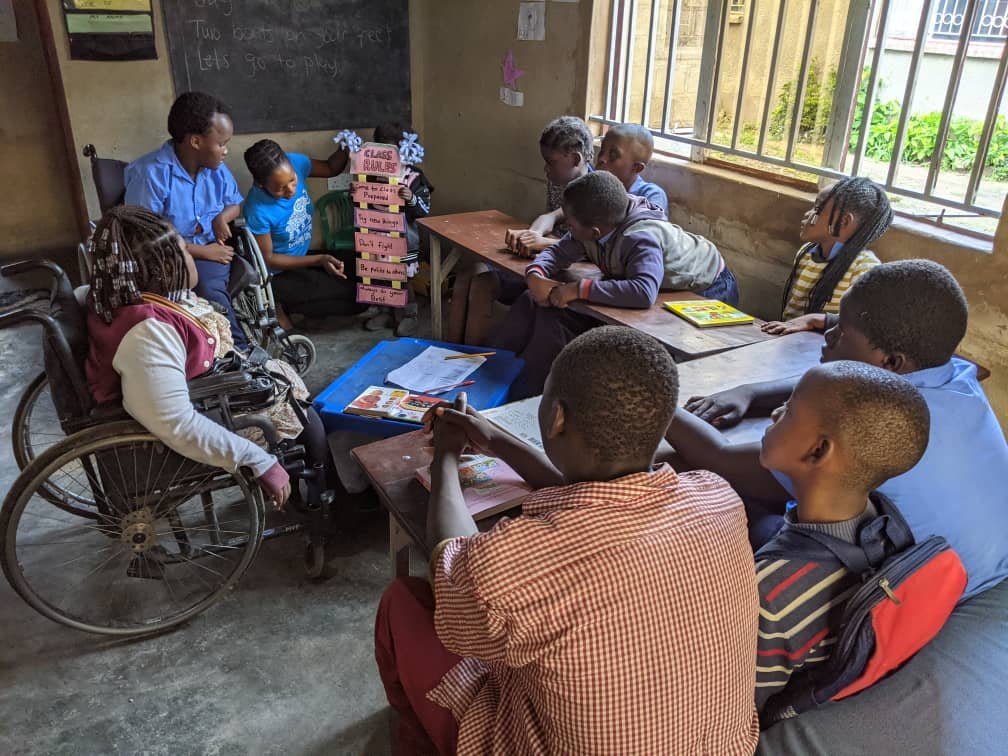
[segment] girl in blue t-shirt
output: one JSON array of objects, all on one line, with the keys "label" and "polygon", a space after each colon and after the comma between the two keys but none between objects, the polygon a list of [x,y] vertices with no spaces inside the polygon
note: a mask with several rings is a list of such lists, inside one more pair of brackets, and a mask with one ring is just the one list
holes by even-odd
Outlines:
[{"label": "girl in blue t-shirt", "polygon": [[251,146],[243,155],[254,182],[244,202],[244,215],[248,229],[255,236],[267,266],[274,271],[272,287],[278,306],[278,319],[282,327],[290,329],[289,313],[298,313],[308,317],[356,314],[365,308],[357,303],[353,251],[344,257],[326,253],[309,253],[312,234],[313,204],[306,188],[306,178],[328,178],[342,173],[350,157],[345,149],[338,150],[323,162],[298,153],[287,153],[274,141],[264,138]]}]

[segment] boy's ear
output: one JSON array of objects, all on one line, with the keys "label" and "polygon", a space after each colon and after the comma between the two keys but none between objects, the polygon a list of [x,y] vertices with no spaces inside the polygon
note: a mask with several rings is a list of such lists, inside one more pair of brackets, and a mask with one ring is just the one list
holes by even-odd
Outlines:
[{"label": "boy's ear", "polygon": [[592,238],[597,241],[603,234],[600,228],[593,226],[591,229]]},{"label": "boy's ear", "polygon": [[579,167],[583,160],[583,155],[579,152],[573,152],[574,160],[574,167]]},{"label": "boy's ear", "polygon": [[893,353],[885,353],[881,367],[892,372],[899,374],[907,372],[912,372],[909,365],[909,361],[906,355],[900,351]]},{"label": "boy's ear", "polygon": [[641,161],[637,161],[632,164],[632,169],[635,175],[639,175],[643,171],[646,166],[646,163]]},{"label": "boy's ear", "polygon": [[559,401],[554,400],[549,411],[550,413],[546,430],[546,434],[548,438],[552,439],[556,438],[564,433],[566,422],[565,409],[563,404]]},{"label": "boy's ear", "polygon": [[828,460],[835,450],[835,443],[827,436],[821,435],[816,438],[815,444],[806,452],[803,461],[818,467]]},{"label": "boy's ear", "polygon": [[202,135],[196,134],[190,134],[186,136],[186,140],[191,148],[198,151],[201,147],[202,143]]}]

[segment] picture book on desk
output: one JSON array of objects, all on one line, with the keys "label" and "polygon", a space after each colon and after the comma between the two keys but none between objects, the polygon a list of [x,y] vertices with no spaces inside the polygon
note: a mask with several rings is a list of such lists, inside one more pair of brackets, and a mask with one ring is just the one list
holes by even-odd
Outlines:
[{"label": "picture book on desk", "polygon": [[754,318],[719,300],[685,300],[681,301],[668,301],[663,304],[666,309],[696,326],[701,328],[744,324],[753,322]]},{"label": "picture book on desk", "polygon": [[388,419],[419,424],[427,410],[441,402],[438,398],[412,394],[403,389],[379,386],[370,386],[343,409],[345,413],[355,415]]},{"label": "picture book on desk", "polygon": [[[483,455],[476,455],[469,457],[463,457],[458,469],[464,497],[468,510],[475,520],[483,519],[518,506],[532,490],[517,473],[501,460]],[[418,481],[429,491],[431,487],[430,466],[418,469],[415,475]]]}]

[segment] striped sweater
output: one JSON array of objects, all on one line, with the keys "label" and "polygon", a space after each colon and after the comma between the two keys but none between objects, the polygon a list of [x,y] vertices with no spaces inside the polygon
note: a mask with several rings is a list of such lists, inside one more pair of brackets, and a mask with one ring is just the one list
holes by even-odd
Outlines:
[{"label": "striped sweater", "polygon": [[757,653],[756,706],[762,712],[770,698],[784,689],[792,678],[827,660],[835,643],[845,603],[860,585],[860,577],[849,572],[838,560],[820,561],[779,558],[779,551],[772,558],[761,558],[761,553],[776,552],[775,543],[787,530],[815,529],[854,544],[860,525],[877,516],[875,505],[869,502],[861,515],[853,519],[835,523],[800,523],[795,520],[795,509],[788,511],[783,529],[756,554],[757,581],[760,598],[760,615]]},{"label": "striped sweater", "polygon": [[[782,319],[786,320],[804,315],[812,289],[820,279],[829,261],[822,259],[820,246],[809,243],[803,246],[797,253],[794,264],[795,272],[794,281],[782,313]],[[857,277],[881,263],[878,257],[869,250],[862,250],[841,278],[834,290],[830,299],[821,310],[827,313],[838,313],[841,298]]]}]

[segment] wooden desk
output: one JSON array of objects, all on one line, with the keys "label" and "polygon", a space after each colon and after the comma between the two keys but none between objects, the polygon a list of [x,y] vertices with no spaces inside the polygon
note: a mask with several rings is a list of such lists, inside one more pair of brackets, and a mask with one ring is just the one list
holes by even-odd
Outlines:
[{"label": "wooden desk", "polygon": [[[497,210],[491,210],[425,218],[417,222],[431,233],[431,298],[433,339],[442,339],[442,287],[445,279],[460,258],[462,251],[468,252],[504,271],[522,277],[530,260],[511,254],[504,245],[505,231],[510,228],[523,228],[528,225]],[[653,336],[661,341],[671,350],[677,361],[690,360],[774,338],[759,330],[760,319],[749,325],[699,329],[662,308],[664,301],[702,298],[693,293],[681,292],[661,292],[657,301],[651,308],[643,310],[601,306],[582,301],[574,302],[570,309],[593,316],[605,323],[631,327]],[[446,258],[442,259],[442,241],[455,247]]]},{"label": "wooden desk", "polygon": [[[409,570],[409,547],[414,544],[420,545],[424,555],[428,556],[424,543],[428,500],[428,492],[413,478],[415,470],[430,463],[432,455],[424,448],[429,442],[420,430],[355,448],[351,453],[376,489],[383,505],[389,512],[390,553],[396,576],[407,575]],[[823,339],[819,334],[801,333],[774,339],[679,365],[680,405],[691,396],[709,394],[744,383],[774,380],[799,376],[818,362]],[[750,418],[724,433],[734,443],[759,441],[769,418]]]}]

